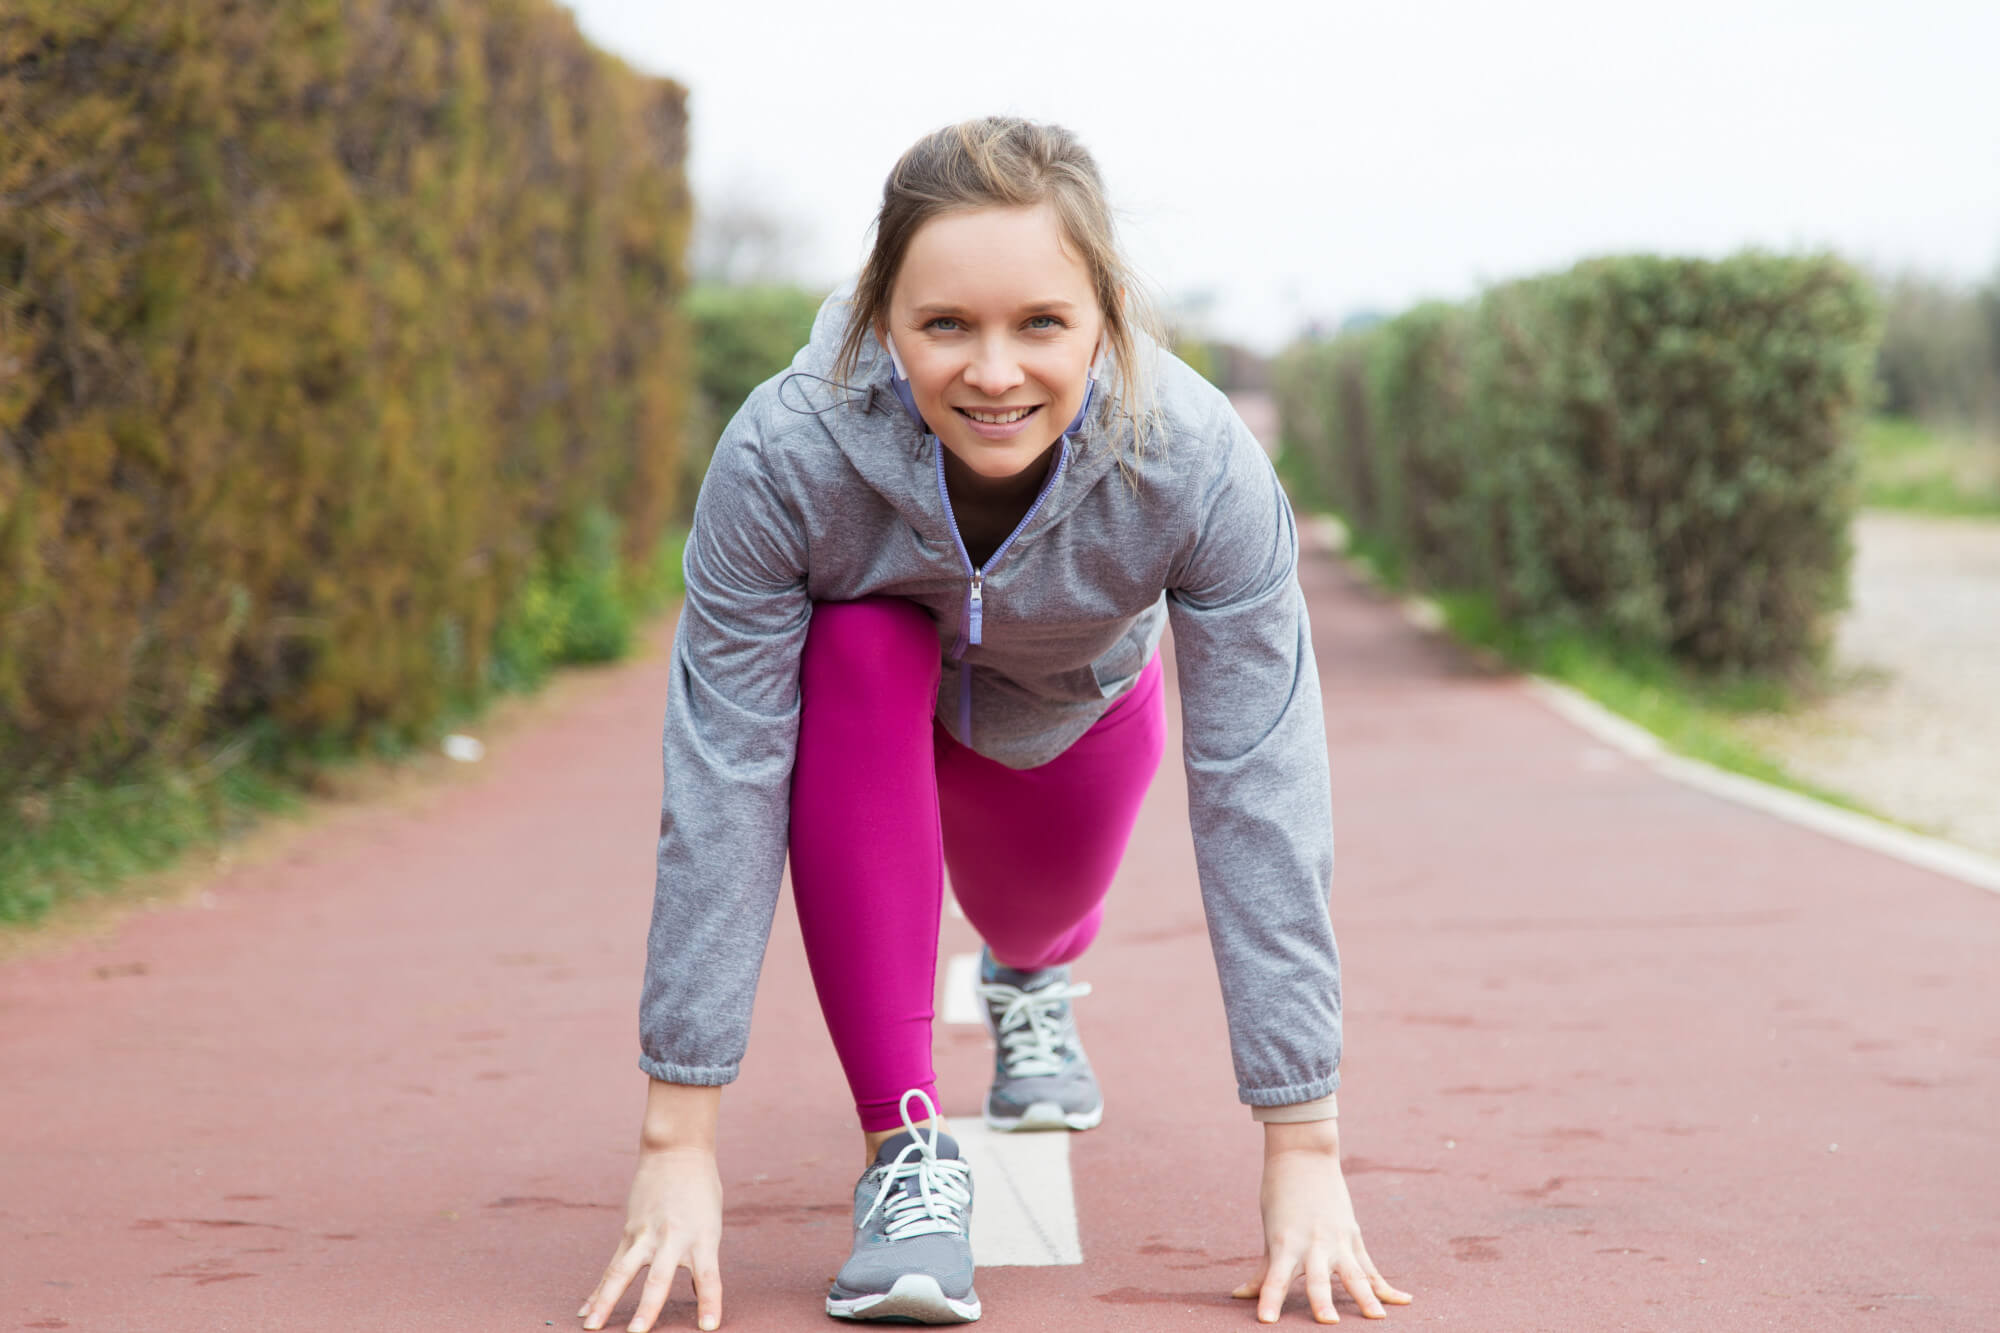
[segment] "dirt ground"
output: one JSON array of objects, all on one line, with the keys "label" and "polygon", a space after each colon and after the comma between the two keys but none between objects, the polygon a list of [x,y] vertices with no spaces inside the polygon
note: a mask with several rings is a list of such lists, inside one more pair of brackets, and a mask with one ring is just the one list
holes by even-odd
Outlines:
[{"label": "dirt ground", "polygon": [[1745,738],[1779,759],[1798,776],[1853,797],[1878,812],[1988,854],[2000,855],[2000,522],[1867,512],[1857,521],[1851,608],[1841,623],[1836,644],[1835,691],[1818,704],[1789,716],[1752,719],[1741,726]]}]

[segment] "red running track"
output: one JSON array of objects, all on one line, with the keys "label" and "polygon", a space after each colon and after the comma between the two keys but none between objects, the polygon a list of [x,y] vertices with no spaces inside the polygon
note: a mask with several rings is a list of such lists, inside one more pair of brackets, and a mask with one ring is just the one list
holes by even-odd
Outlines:
[{"label": "red running track", "polygon": [[[1511,679],[1483,673],[1316,555],[1303,570],[1325,679],[1340,855],[1333,902],[1348,986],[1342,1136],[1369,1249],[1416,1301],[1388,1321],[1486,1330],[2000,1328],[2000,982],[2000,899],[1675,785],[1573,731]],[[410,802],[346,811],[288,837],[283,854],[214,878],[210,903],[131,917],[106,935],[0,966],[0,1328],[123,1330],[568,1329],[618,1235],[642,1098],[634,1020],[649,905],[664,657],[654,655],[570,690],[564,708],[500,739],[484,764]],[[1083,1265],[983,1270],[979,1284],[992,1330],[1230,1328],[1254,1323],[1250,1305],[1227,1299],[1255,1262],[1258,1132],[1235,1100],[1186,831],[1184,785],[1171,761],[1156,785],[1098,945],[1077,968],[1097,989],[1078,1014],[1108,1092],[1108,1118],[1072,1147]],[[781,904],[745,1076],[724,1098],[726,1328],[819,1329],[825,1281],[841,1260],[859,1147],[786,904]],[[976,1108],[988,1057],[978,1030],[939,1028],[947,1111]],[[662,1327],[692,1327],[684,1286]],[[973,948],[966,925],[951,920],[945,950]],[[1284,1322],[1310,1322],[1296,1291]]]}]

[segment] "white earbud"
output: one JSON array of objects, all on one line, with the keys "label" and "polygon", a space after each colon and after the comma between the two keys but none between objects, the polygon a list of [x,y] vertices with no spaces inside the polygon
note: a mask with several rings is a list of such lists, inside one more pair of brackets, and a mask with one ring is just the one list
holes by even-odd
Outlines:
[{"label": "white earbud", "polygon": [[896,348],[893,339],[885,332],[882,336],[884,342],[887,347],[897,377],[904,380],[908,380],[909,376]]}]

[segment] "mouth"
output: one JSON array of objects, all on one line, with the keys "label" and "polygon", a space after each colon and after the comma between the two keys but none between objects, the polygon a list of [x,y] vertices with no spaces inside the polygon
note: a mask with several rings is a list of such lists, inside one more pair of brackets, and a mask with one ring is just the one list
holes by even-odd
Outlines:
[{"label": "mouth", "polygon": [[1003,426],[1012,425],[1025,420],[1039,410],[1040,404],[1024,407],[987,410],[977,410],[960,407],[953,409],[973,421],[990,426]]}]

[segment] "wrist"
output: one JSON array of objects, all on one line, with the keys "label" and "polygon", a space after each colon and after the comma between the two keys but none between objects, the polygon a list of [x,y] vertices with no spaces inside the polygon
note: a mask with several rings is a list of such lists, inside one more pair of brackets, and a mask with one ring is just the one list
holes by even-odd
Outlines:
[{"label": "wrist", "polygon": [[721,1088],[711,1086],[678,1085],[652,1079],[649,1086],[641,1136],[641,1151],[648,1154],[698,1152],[714,1155]]},{"label": "wrist", "polygon": [[1266,1159],[1282,1154],[1300,1152],[1339,1156],[1338,1119],[1328,1118],[1322,1120],[1288,1123],[1268,1122],[1264,1124],[1264,1148]]}]

